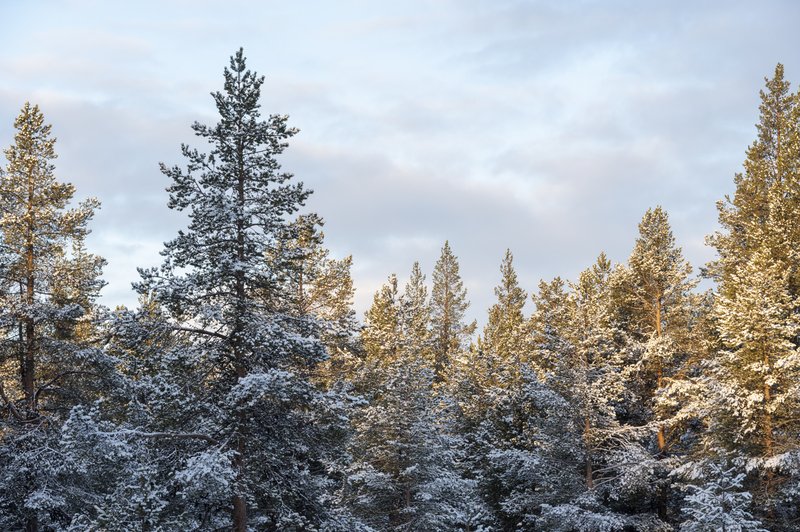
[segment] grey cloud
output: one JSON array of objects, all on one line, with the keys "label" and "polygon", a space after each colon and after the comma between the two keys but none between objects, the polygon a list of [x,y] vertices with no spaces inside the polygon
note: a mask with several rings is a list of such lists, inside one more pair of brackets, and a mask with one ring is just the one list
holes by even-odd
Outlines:
[{"label": "grey cloud", "polygon": [[759,88],[778,60],[786,63],[788,79],[800,80],[800,59],[794,27],[800,11],[797,3],[695,2],[646,3],[634,2],[450,2],[380,6],[346,2],[310,12],[302,3],[219,12],[211,3],[180,2],[127,5],[121,15],[104,3],[75,2],[70,15],[55,8],[43,20],[38,40],[15,31],[0,39],[12,53],[0,60],[0,141],[10,142],[10,123],[24,99],[39,98],[59,138],[59,173],[79,186],[79,194],[99,196],[105,205],[96,220],[94,242],[110,258],[108,303],[122,301],[136,266],[157,264],[160,241],[171,237],[183,220],[166,209],[165,183],[156,163],[180,164],[179,142],[192,142],[191,121],[212,122],[214,110],[207,92],[218,89],[226,57],[243,43],[252,67],[266,75],[264,112],[290,113],[291,124],[301,129],[282,162],[316,192],[308,206],[326,218],[327,241],[336,255],[354,254],[359,310],[364,310],[390,271],[405,277],[416,259],[429,274],[446,238],[459,256],[473,303],[472,315],[480,319],[492,301],[502,252],[510,246],[525,289],[534,290],[539,278],[573,277],[605,250],[613,260],[624,261],[632,248],[638,221],[647,208],[660,203],[669,210],[677,238],[696,267],[713,256],[702,240],[716,225],[715,201],[732,190],[732,178],[755,134]]}]

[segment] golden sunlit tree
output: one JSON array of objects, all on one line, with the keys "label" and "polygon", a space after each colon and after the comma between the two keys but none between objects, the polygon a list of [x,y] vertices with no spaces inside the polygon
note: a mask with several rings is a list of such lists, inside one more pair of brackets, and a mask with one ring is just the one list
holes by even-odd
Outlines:
[{"label": "golden sunlit tree", "polygon": [[76,187],[56,180],[53,161],[56,157],[55,140],[38,106],[26,103],[14,123],[16,131],[13,144],[4,152],[8,162],[0,181],[0,228],[4,255],[2,313],[7,329],[2,345],[3,372],[0,376],[0,396],[9,421],[3,437],[3,484],[10,488],[9,495],[18,505],[7,521],[0,520],[0,526],[14,528],[23,524],[27,531],[50,525],[53,512],[67,503],[42,499],[42,490],[57,488],[59,481],[53,467],[59,460],[55,444],[58,429],[73,406],[91,396],[100,381],[101,367],[94,358],[96,352],[87,348],[92,328],[82,327],[103,284],[99,277],[104,260],[85,251],[84,240],[89,231],[88,224],[99,204],[94,198],[70,208]]}]

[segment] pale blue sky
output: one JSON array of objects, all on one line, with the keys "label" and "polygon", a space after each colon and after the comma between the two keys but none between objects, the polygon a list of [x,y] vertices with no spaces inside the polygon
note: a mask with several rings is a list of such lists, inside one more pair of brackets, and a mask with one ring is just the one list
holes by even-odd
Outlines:
[{"label": "pale blue sky", "polygon": [[0,147],[11,144],[13,119],[26,99],[39,104],[58,138],[58,176],[77,185],[79,196],[96,195],[104,205],[94,221],[90,247],[108,259],[104,304],[134,303],[129,283],[136,278],[135,267],[157,265],[162,241],[172,237],[182,220],[166,208],[166,182],[156,163],[180,164],[179,143],[193,141],[190,123],[214,121],[210,91],[221,88],[221,72],[232,52],[243,45],[251,68],[267,76],[263,101],[264,112],[290,114],[290,123],[301,130],[283,159],[284,167],[316,191],[308,205],[326,219],[327,242],[337,256],[354,254],[358,310],[366,308],[373,292],[391,271],[405,277],[416,259],[429,275],[445,238],[458,256],[473,305],[472,315],[483,321],[505,248],[511,247],[523,287],[533,291],[540,278],[573,277],[604,249],[614,261],[624,261],[632,248],[638,222],[645,209],[660,203],[669,211],[678,241],[695,267],[712,258],[702,239],[716,228],[715,202],[733,190],[732,180],[755,133],[759,89],[778,61],[785,63],[788,80],[800,80],[800,49],[797,38],[800,2],[620,1],[526,2],[496,1],[314,2],[108,1],[76,0],[31,2],[0,0]]}]

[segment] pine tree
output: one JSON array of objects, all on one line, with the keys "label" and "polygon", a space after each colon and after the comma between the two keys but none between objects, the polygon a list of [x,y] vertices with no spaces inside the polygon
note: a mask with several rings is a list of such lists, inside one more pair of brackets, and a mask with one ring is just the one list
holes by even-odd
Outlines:
[{"label": "pine tree", "polygon": [[[697,284],[689,278],[691,267],[683,257],[681,249],[676,245],[666,212],[659,206],[646,212],[639,226],[639,233],[626,270],[622,270],[621,293],[626,300],[627,322],[626,327],[630,344],[629,349],[640,353],[637,360],[627,368],[631,388],[636,389],[635,398],[641,404],[643,416],[632,415],[627,421],[636,424],[655,423],[656,443],[659,458],[665,458],[673,445],[680,442],[680,428],[671,426],[674,407],[670,401],[665,400],[665,388],[682,376],[688,361],[692,342],[691,329],[693,296],[690,291]],[[669,486],[668,472],[659,467],[659,494],[657,503],[660,517],[666,520]]]},{"label": "pine tree", "polygon": [[487,422],[487,418],[494,409],[507,388],[509,394],[516,393],[523,367],[529,358],[529,324],[522,312],[527,295],[518,285],[511,252],[507,251],[501,265],[501,283],[494,289],[498,300],[488,311],[488,321],[483,334],[469,350],[454,357],[446,374],[448,392],[457,409],[461,433],[468,435],[478,469],[485,473],[489,467],[488,455],[502,438],[488,441],[480,433]]},{"label": "pine tree", "polygon": [[477,494],[474,481],[464,478],[458,466],[460,446],[456,435],[448,428],[452,425],[444,401],[434,392],[434,372],[428,349],[426,292],[419,266],[415,264],[402,296],[398,296],[396,275],[390,276],[388,283],[376,292],[373,304],[367,313],[367,323],[362,333],[368,358],[366,370],[370,375],[369,380],[362,383],[362,391],[370,403],[354,416],[355,436],[350,450],[353,459],[342,498],[364,522],[380,530],[479,530],[488,520],[488,515]]},{"label": "pine tree", "polygon": [[797,210],[800,206],[800,112],[797,95],[790,93],[790,83],[784,79],[784,66],[778,63],[772,79],[765,79],[767,89],[760,91],[760,115],[757,139],[747,150],[743,173],[735,174],[736,191],[733,198],[726,196],[723,201],[718,202],[719,220],[722,230],[708,237],[709,244],[716,248],[719,258],[709,265],[709,273],[721,282],[721,292],[726,290],[725,279],[740,270],[754,251],[765,245],[775,249],[777,259],[784,260],[790,269],[792,294],[797,295],[800,285],[798,281],[797,254],[800,232],[795,222]]},{"label": "pine tree", "polygon": [[746,475],[730,465],[714,462],[710,462],[704,465],[701,475],[687,488],[688,494],[685,498],[682,510],[686,517],[679,527],[682,532],[715,532],[721,530],[735,532],[766,532],[761,523],[750,513],[752,495],[743,489],[743,483]]},{"label": "pine tree", "polygon": [[400,356],[403,342],[402,333],[402,317],[398,289],[398,281],[396,275],[391,274],[386,282],[373,296],[373,304],[365,314],[365,326],[362,332],[362,340],[366,355],[367,364],[373,366],[383,366],[395,360]]},{"label": "pine tree", "polygon": [[208,155],[184,145],[181,151],[188,161],[186,169],[162,165],[162,171],[171,179],[169,207],[189,212],[190,226],[165,245],[163,265],[159,269],[143,270],[137,289],[163,307],[166,319],[178,340],[169,343],[162,354],[161,383],[183,390],[179,396],[164,395],[154,389],[152,400],[169,404],[170,419],[152,418],[148,436],[159,440],[162,452],[178,452],[183,458],[172,465],[174,476],[183,486],[183,498],[172,503],[184,505],[183,514],[198,519],[191,526],[220,526],[229,514],[234,531],[255,528],[298,528],[318,526],[331,516],[325,504],[326,464],[337,455],[337,441],[347,428],[340,407],[308,382],[314,367],[327,356],[311,319],[286,305],[298,292],[287,292],[285,263],[295,261],[296,256],[276,257],[276,253],[293,229],[290,218],[304,203],[311,193],[281,169],[277,159],[296,130],[287,125],[287,116],[274,115],[261,119],[259,99],[264,78],[248,70],[241,48],[224,71],[224,91],[212,93],[221,120],[214,127],[194,123],[193,132],[212,148]]},{"label": "pine tree", "polygon": [[494,290],[498,301],[489,309],[488,322],[484,330],[482,342],[483,348],[498,356],[508,366],[512,374],[517,371],[520,363],[528,358],[529,344],[529,324],[522,313],[528,295],[518,284],[516,271],[513,266],[513,255],[507,250],[501,265],[501,282]]},{"label": "pine tree", "polygon": [[591,489],[595,486],[597,451],[603,443],[603,432],[615,429],[617,425],[613,403],[619,400],[622,392],[619,380],[620,363],[614,335],[613,311],[610,306],[609,283],[612,267],[605,254],[601,254],[594,265],[580,274],[577,282],[572,285],[573,308],[572,324],[573,338],[571,343],[575,346],[574,359],[563,359],[553,375],[551,382],[555,390],[563,394],[575,407],[584,428],[584,445],[586,449],[585,470],[586,487]]},{"label": "pine tree", "polygon": [[585,449],[582,443],[582,426],[573,406],[538,377],[526,364],[519,368],[519,377],[512,386],[493,389],[493,399],[484,413],[484,418],[473,437],[480,442],[477,448],[485,457],[485,469],[479,476],[484,493],[493,506],[504,529],[513,530],[537,529],[537,520],[543,505],[556,505],[568,503],[583,489],[583,479],[580,469],[574,466],[585,459]]},{"label": "pine tree", "polygon": [[[55,257],[64,255],[66,246],[74,242],[81,242],[88,232],[87,225],[99,203],[93,199],[86,200],[75,209],[66,209],[74,194],[74,186],[57,182],[54,177],[55,139],[51,137],[51,126],[44,123],[44,118],[38,107],[26,103],[14,124],[17,131],[14,145],[5,151],[8,164],[0,189],[3,215],[0,224],[6,249],[14,257],[8,272],[9,277],[18,283],[18,302],[12,311],[20,325],[19,354],[22,388],[28,413],[33,416],[38,411],[36,390],[37,374],[37,351],[40,343],[37,336],[36,306],[42,295],[50,294],[50,287],[60,281],[54,275]],[[94,296],[99,288],[96,284],[87,291],[88,298]],[[93,281],[98,267],[94,266],[88,274]]]},{"label": "pine tree", "polygon": [[748,148],[743,173],[735,176],[736,190],[733,198],[719,203],[719,217],[723,230],[708,239],[720,256],[710,269],[720,283],[714,311],[720,350],[707,364],[702,382],[706,399],[695,403],[708,422],[705,446],[711,456],[734,452],[733,464],[751,471],[744,485],[753,493],[759,516],[775,529],[788,529],[797,517],[797,481],[796,452],[791,450],[797,445],[798,382],[800,371],[797,312],[800,307],[800,258],[797,254],[798,236],[797,219],[800,209],[800,156],[798,95],[789,93],[789,83],[783,79],[783,66],[779,64],[761,94],[760,117],[757,140]]},{"label": "pine tree", "polygon": [[4,362],[0,379],[0,395],[6,415],[0,451],[0,528],[34,530],[67,524],[77,501],[67,493],[70,478],[64,476],[62,467],[64,456],[59,433],[72,408],[105,395],[113,362],[91,344],[95,339],[89,320],[102,283],[99,278],[104,260],[86,252],[82,242],[89,232],[88,224],[99,204],[92,198],[68,209],[75,192],[74,185],[57,182],[54,174],[55,140],[38,106],[26,103],[15,121],[14,144],[4,151],[9,164],[0,176],[0,226],[4,263],[2,268],[0,318],[6,329],[0,345]]},{"label": "pine tree", "polygon": [[53,267],[52,299],[55,304],[64,307],[77,305],[85,311],[80,320],[59,320],[55,325],[56,330],[55,335],[61,339],[87,340],[97,333],[91,318],[96,306],[95,300],[105,283],[101,278],[103,267],[107,264],[104,258],[87,252],[83,238],[74,238],[70,253],[56,252]]},{"label": "pine tree", "polygon": [[[736,295],[732,297],[720,295],[716,304],[717,320],[723,348],[707,368],[709,393],[712,410],[708,428],[716,453],[737,452],[750,468],[757,467],[761,477],[758,500],[770,518],[776,518],[776,504],[782,514],[794,499],[791,479],[798,473],[795,465],[798,423],[797,414],[800,410],[800,354],[795,342],[800,331],[800,322],[795,311],[799,302],[789,294],[790,273],[763,248],[755,253],[740,273],[729,277],[728,282],[738,284]],[[787,490],[783,496],[777,491],[780,487]],[[791,514],[783,516],[791,519]]]},{"label": "pine tree", "polygon": [[571,317],[574,311],[572,307],[572,300],[566,290],[566,285],[559,276],[549,282],[540,281],[538,293],[532,295],[532,300],[535,306],[530,322],[531,332],[531,364],[539,376],[544,380],[548,374],[552,374],[559,366],[562,359],[570,359],[573,355],[574,345],[570,342],[571,322]]},{"label": "pine tree", "polygon": [[[325,234],[321,231],[323,222],[317,215],[308,214],[300,216],[289,225],[278,246],[268,256],[272,269],[281,275],[281,292],[286,299],[282,306],[284,312],[306,319],[314,329],[309,333],[320,336],[330,357],[318,366],[317,377],[327,386],[338,386],[352,378],[358,364],[358,326],[353,305],[354,289],[351,275],[352,255],[339,260],[330,257],[330,252],[324,245]],[[264,292],[262,296],[269,300],[271,294]]]},{"label": "pine tree", "polygon": [[571,318],[566,344],[569,348],[549,375],[546,382],[567,401],[582,430],[583,461],[580,465],[586,491],[567,504],[549,509],[547,513],[552,516],[562,513],[573,517],[585,514],[588,521],[594,520],[615,522],[621,519],[626,525],[639,530],[657,529],[664,526],[648,509],[657,493],[653,481],[654,459],[642,443],[649,431],[646,427],[624,424],[624,406],[630,399],[624,380],[628,340],[620,326],[620,303],[615,293],[623,273],[620,267],[614,268],[605,255],[601,254],[594,265],[580,274],[577,281],[571,284],[570,304]]},{"label": "pine tree", "polygon": [[[270,267],[282,278],[283,284],[281,292],[286,298],[286,311],[305,316],[315,316],[333,326],[341,324],[346,330],[355,318],[352,306],[354,291],[350,270],[352,263],[352,255],[340,260],[330,258],[330,251],[324,247],[325,234],[321,231],[323,222],[316,214],[300,215],[295,221],[288,224],[279,244],[269,255]],[[270,298],[269,294],[264,294],[264,298]]]},{"label": "pine tree", "polygon": [[463,320],[465,313],[469,306],[467,294],[459,273],[459,264],[449,245],[446,240],[434,269],[432,277],[433,285],[431,295],[431,316],[437,379],[442,379],[452,359],[458,351],[464,347],[466,341],[473,333],[476,327],[476,323],[465,324]]},{"label": "pine tree", "polygon": [[475,483],[462,477],[457,466],[459,448],[452,435],[442,431],[447,424],[442,407],[433,392],[433,374],[420,359],[396,360],[384,371],[379,393],[372,400],[355,418],[356,434],[351,450],[353,462],[347,482],[344,498],[365,522],[379,530],[478,530],[489,517],[475,491]]},{"label": "pine tree", "polygon": [[432,343],[430,327],[431,315],[427,288],[425,284],[425,277],[421,270],[419,263],[414,262],[409,280],[400,299],[400,308],[402,316],[403,330],[403,340],[406,350],[416,354],[428,367],[433,368],[435,363],[432,352]]}]

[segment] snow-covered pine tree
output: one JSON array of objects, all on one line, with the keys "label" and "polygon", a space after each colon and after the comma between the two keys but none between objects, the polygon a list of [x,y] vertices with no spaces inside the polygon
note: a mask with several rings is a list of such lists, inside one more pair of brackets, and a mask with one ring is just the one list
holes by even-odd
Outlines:
[{"label": "snow-covered pine tree", "polygon": [[585,489],[582,471],[574,465],[584,462],[583,428],[573,406],[546,384],[526,363],[518,369],[519,375],[511,386],[497,387],[489,391],[492,398],[472,438],[478,442],[473,448],[485,456],[475,462],[484,467],[479,476],[479,483],[485,496],[495,511],[504,530],[526,530],[537,529],[537,521],[543,505],[557,505],[570,503],[574,497]]},{"label": "snow-covered pine tree", "polygon": [[[636,353],[636,360],[630,360],[626,371],[634,402],[639,404],[640,408],[630,408],[625,421],[637,425],[652,423],[655,434],[655,446],[661,460],[674,451],[673,445],[680,445],[682,433],[680,426],[673,426],[674,404],[665,397],[665,387],[672,385],[685,374],[693,346],[691,329],[695,296],[690,292],[697,283],[690,278],[691,268],[675,241],[666,211],[659,206],[646,211],[639,225],[639,234],[629,260],[627,269],[621,269],[618,290],[623,301],[629,352]],[[657,501],[659,516],[667,520],[670,485],[666,461],[656,471],[653,480],[659,486]]]},{"label": "snow-covered pine tree", "polygon": [[547,384],[567,401],[582,428],[583,462],[578,466],[582,470],[586,492],[576,494],[574,500],[542,512],[549,524],[561,514],[567,522],[583,514],[589,523],[597,520],[598,528],[617,521],[638,530],[654,530],[664,526],[649,510],[649,503],[657,493],[651,483],[655,460],[642,444],[648,429],[621,423],[621,411],[629,393],[623,378],[626,356],[627,339],[619,324],[619,302],[614,292],[623,270],[613,267],[605,254],[601,254],[594,265],[580,274],[577,281],[571,284],[570,323],[566,345],[570,347],[547,376]]},{"label": "snow-covered pine tree", "polygon": [[[277,159],[296,130],[288,126],[286,115],[261,116],[259,102],[264,78],[248,70],[241,48],[224,71],[224,91],[212,93],[220,119],[214,127],[194,123],[193,132],[211,148],[207,153],[182,145],[187,168],[161,166],[171,181],[169,207],[189,213],[189,227],[165,244],[163,265],[159,269],[142,270],[137,289],[164,309],[164,317],[176,337],[159,355],[163,361],[157,380],[161,390],[152,390],[150,411],[168,411],[169,419],[150,418],[153,430],[143,427],[139,436],[158,440],[160,453],[174,453],[172,473],[182,487],[172,501],[195,528],[229,526],[238,531],[250,527],[288,530],[321,527],[332,516],[325,497],[328,481],[325,464],[337,454],[344,424],[341,405],[309,383],[313,368],[327,356],[310,317],[288,310],[284,265],[297,257],[281,258],[274,255],[293,228],[290,217],[303,205],[310,192],[281,169]],[[165,387],[181,393],[162,393]]]},{"label": "snow-covered pine tree", "polygon": [[285,297],[286,311],[305,316],[315,316],[329,324],[329,327],[337,326],[349,332],[352,332],[355,315],[352,305],[354,290],[350,270],[352,266],[352,255],[340,260],[330,258],[330,252],[324,245],[325,235],[321,230],[323,222],[316,214],[306,214],[300,216],[287,226],[285,237],[275,249],[271,250],[268,259],[272,267],[282,278],[284,285],[281,291]]},{"label": "snow-covered pine tree", "polygon": [[351,449],[353,462],[342,497],[357,515],[377,530],[480,530],[490,519],[477,494],[474,481],[463,478],[459,467],[460,449],[445,404],[434,390],[433,360],[428,355],[428,302],[419,265],[415,263],[410,280],[398,297],[396,276],[392,275],[384,286],[376,292],[363,334],[368,357],[368,369],[372,374],[364,393],[371,403],[353,417],[356,432]]},{"label": "snow-covered pine tree", "polygon": [[[518,511],[503,512],[502,505],[512,487],[498,477],[504,452],[527,453],[533,446],[523,436],[506,427],[505,421],[510,413],[502,409],[513,409],[522,383],[523,361],[528,359],[528,322],[523,315],[526,293],[519,287],[511,253],[507,250],[501,265],[501,282],[494,290],[498,300],[489,310],[489,318],[482,337],[468,350],[451,357],[450,365],[446,372],[446,393],[453,407],[454,418],[468,459],[469,474],[477,480],[483,495],[501,521],[519,521]],[[492,458],[494,452],[500,452],[497,459]],[[524,491],[528,486],[519,488]]]},{"label": "snow-covered pine tree", "polygon": [[793,520],[792,503],[797,501],[797,452],[800,404],[800,353],[795,342],[800,331],[800,319],[795,311],[799,301],[791,296],[789,290],[790,272],[763,247],[753,255],[742,271],[727,278],[726,282],[739,284],[732,297],[721,293],[716,304],[717,320],[723,348],[707,367],[712,411],[707,418],[709,434],[717,453],[736,452],[741,459],[733,461],[745,471],[756,471],[760,477],[760,484],[754,493],[768,519]]},{"label": "snow-covered pine tree", "polygon": [[564,282],[559,276],[549,282],[540,281],[537,293],[532,294],[534,309],[530,319],[531,343],[530,363],[542,380],[545,380],[547,374],[551,374],[561,365],[561,360],[574,358],[574,347],[570,340],[571,324],[571,317],[574,311],[572,304],[573,300],[568,293]]},{"label": "snow-covered pine tree", "polygon": [[513,254],[507,249],[501,264],[501,283],[493,289],[498,300],[489,310],[487,324],[484,329],[481,345],[484,351],[490,352],[499,358],[507,368],[510,378],[518,371],[520,364],[528,360],[530,347],[529,323],[522,312],[527,298],[526,292],[519,286],[516,272],[513,265]]},{"label": "snow-covered pine tree", "polygon": [[748,475],[743,484],[753,495],[755,512],[771,529],[790,530],[799,517],[800,491],[798,460],[800,358],[798,354],[798,312],[800,308],[800,267],[798,219],[800,206],[800,97],[789,92],[789,83],[784,80],[783,66],[779,64],[762,92],[757,140],[748,148],[743,173],[735,176],[736,190],[734,196],[718,204],[722,231],[708,238],[720,256],[709,268],[720,284],[714,312],[721,346],[716,356],[708,361],[703,382],[706,391],[704,401],[698,401],[698,411],[707,413],[708,431],[705,447],[712,456],[733,453],[732,463]]},{"label": "snow-covered pine tree", "polygon": [[369,405],[355,415],[356,434],[351,450],[353,461],[344,496],[356,515],[377,530],[480,530],[491,519],[477,494],[475,482],[462,477],[459,467],[459,448],[452,435],[444,431],[447,425],[442,406],[433,391],[433,372],[421,360],[396,360],[387,367],[379,391]]},{"label": "snow-covered pine tree", "polygon": [[374,295],[372,304],[365,314],[365,326],[362,331],[361,335],[365,353],[366,364],[370,367],[383,367],[398,357],[401,353],[403,341],[402,320],[402,312],[400,306],[400,296],[398,292],[398,281],[396,275],[392,273],[387,281]]},{"label": "snow-covered pine tree", "polygon": [[612,271],[612,264],[603,253],[594,265],[580,274],[577,281],[571,285],[572,304],[570,308],[573,312],[571,323],[573,358],[562,358],[549,380],[552,387],[566,398],[574,407],[584,428],[583,434],[586,451],[584,467],[586,488],[593,489],[598,475],[596,468],[602,461],[601,448],[607,436],[618,428],[614,405],[620,401],[623,391],[620,379],[621,363],[616,337],[609,281]]},{"label": "snow-covered pine tree", "polygon": [[[691,267],[683,257],[681,249],[676,245],[666,212],[659,206],[646,212],[639,225],[639,233],[632,253],[628,261],[627,275],[623,281],[624,294],[627,298],[628,323],[626,328],[632,339],[643,344],[642,357],[638,364],[638,370],[643,376],[645,388],[641,398],[651,403],[670,378],[676,374],[687,354],[692,297],[690,292],[697,283],[689,278]],[[657,430],[657,443],[659,452],[665,452],[667,448],[665,425],[660,424]]]},{"label": "snow-covered pine tree", "polygon": [[431,318],[430,303],[428,299],[428,291],[425,285],[425,276],[422,272],[419,263],[414,262],[409,280],[399,301],[400,307],[404,349],[426,362],[427,367],[433,368],[435,363],[433,358],[432,341],[430,326]]},{"label": "snow-covered pine tree", "polygon": [[[715,532],[719,531],[740,532],[767,532],[760,521],[753,516],[750,511],[752,495],[742,487],[746,475],[736,467],[719,461],[708,461],[699,468],[693,467],[693,473],[682,508],[685,518],[680,525],[681,532]],[[686,472],[679,470],[678,474],[686,474]]]},{"label": "snow-covered pine tree", "polygon": [[351,379],[359,364],[358,325],[353,307],[354,287],[350,272],[352,265],[352,255],[341,259],[331,258],[330,252],[324,245],[323,221],[315,213],[300,216],[288,226],[288,230],[277,247],[268,256],[272,268],[282,276],[281,291],[285,298],[283,310],[288,314],[310,319],[308,323],[317,329],[311,333],[320,335],[330,357],[319,366],[316,373],[319,380],[328,387],[341,385],[345,381]]},{"label": "snow-covered pine tree", "polygon": [[57,182],[54,174],[55,140],[38,106],[26,103],[14,123],[16,131],[14,142],[5,152],[8,164],[0,179],[0,229],[4,262],[2,269],[0,319],[5,329],[0,345],[2,365],[0,376],[0,394],[5,422],[0,449],[0,528],[34,530],[69,525],[70,516],[86,503],[79,490],[72,490],[72,479],[65,467],[65,452],[60,442],[62,425],[70,416],[71,408],[107,395],[113,364],[95,345],[94,327],[88,324],[103,282],[99,279],[104,260],[85,251],[83,243],[89,231],[88,225],[99,203],[90,198],[69,209],[75,190],[74,185]]},{"label": "snow-covered pine tree", "polygon": [[[180,415],[186,415],[185,409],[172,408],[182,400],[194,401],[195,376],[189,366],[193,363],[188,358],[163,355],[180,352],[176,342],[186,341],[176,335],[161,308],[153,299],[143,296],[136,313],[120,306],[112,315],[105,351],[117,361],[118,384],[106,400],[73,410],[62,431],[61,443],[65,451],[64,470],[70,474],[75,491],[84,493],[87,503],[72,515],[69,530],[101,529],[116,532],[134,529],[186,529],[203,520],[208,511],[202,507],[196,516],[185,515],[185,506],[179,503],[184,485],[176,479],[175,457],[192,450],[188,445],[173,445],[169,449],[159,437],[182,430]],[[185,381],[179,381],[177,375],[185,375]]]},{"label": "snow-covered pine tree", "polygon": [[784,79],[784,66],[778,63],[771,79],[765,79],[766,88],[760,91],[758,137],[747,149],[743,173],[737,173],[734,178],[736,189],[732,198],[727,196],[717,204],[721,230],[708,237],[708,243],[716,248],[719,257],[708,265],[707,273],[722,283],[720,290],[725,292],[724,278],[739,272],[754,251],[765,245],[774,249],[776,258],[784,261],[790,269],[790,287],[794,296],[800,291],[800,270],[792,264],[798,263],[798,249],[800,242],[800,230],[796,221],[796,214],[800,206],[800,191],[798,183],[800,172],[800,112],[797,94],[790,93],[790,83]]},{"label": "snow-covered pine tree", "polygon": [[508,249],[501,264],[501,282],[494,290],[498,300],[488,311],[488,321],[482,336],[467,350],[451,357],[450,366],[445,373],[451,396],[456,402],[461,415],[473,419],[462,422],[473,423],[480,419],[492,400],[488,398],[488,394],[495,393],[493,389],[501,385],[509,386],[519,373],[521,364],[529,358],[529,324],[522,313],[527,294],[519,287],[511,253]]},{"label": "snow-covered pine tree", "polygon": [[446,372],[452,359],[460,350],[464,348],[467,340],[473,333],[476,327],[475,321],[468,324],[464,322],[465,313],[469,306],[466,289],[463,284],[459,271],[459,264],[447,240],[442,248],[441,254],[435,265],[432,276],[431,307],[431,326],[434,344],[435,368],[437,379],[441,380]]}]

